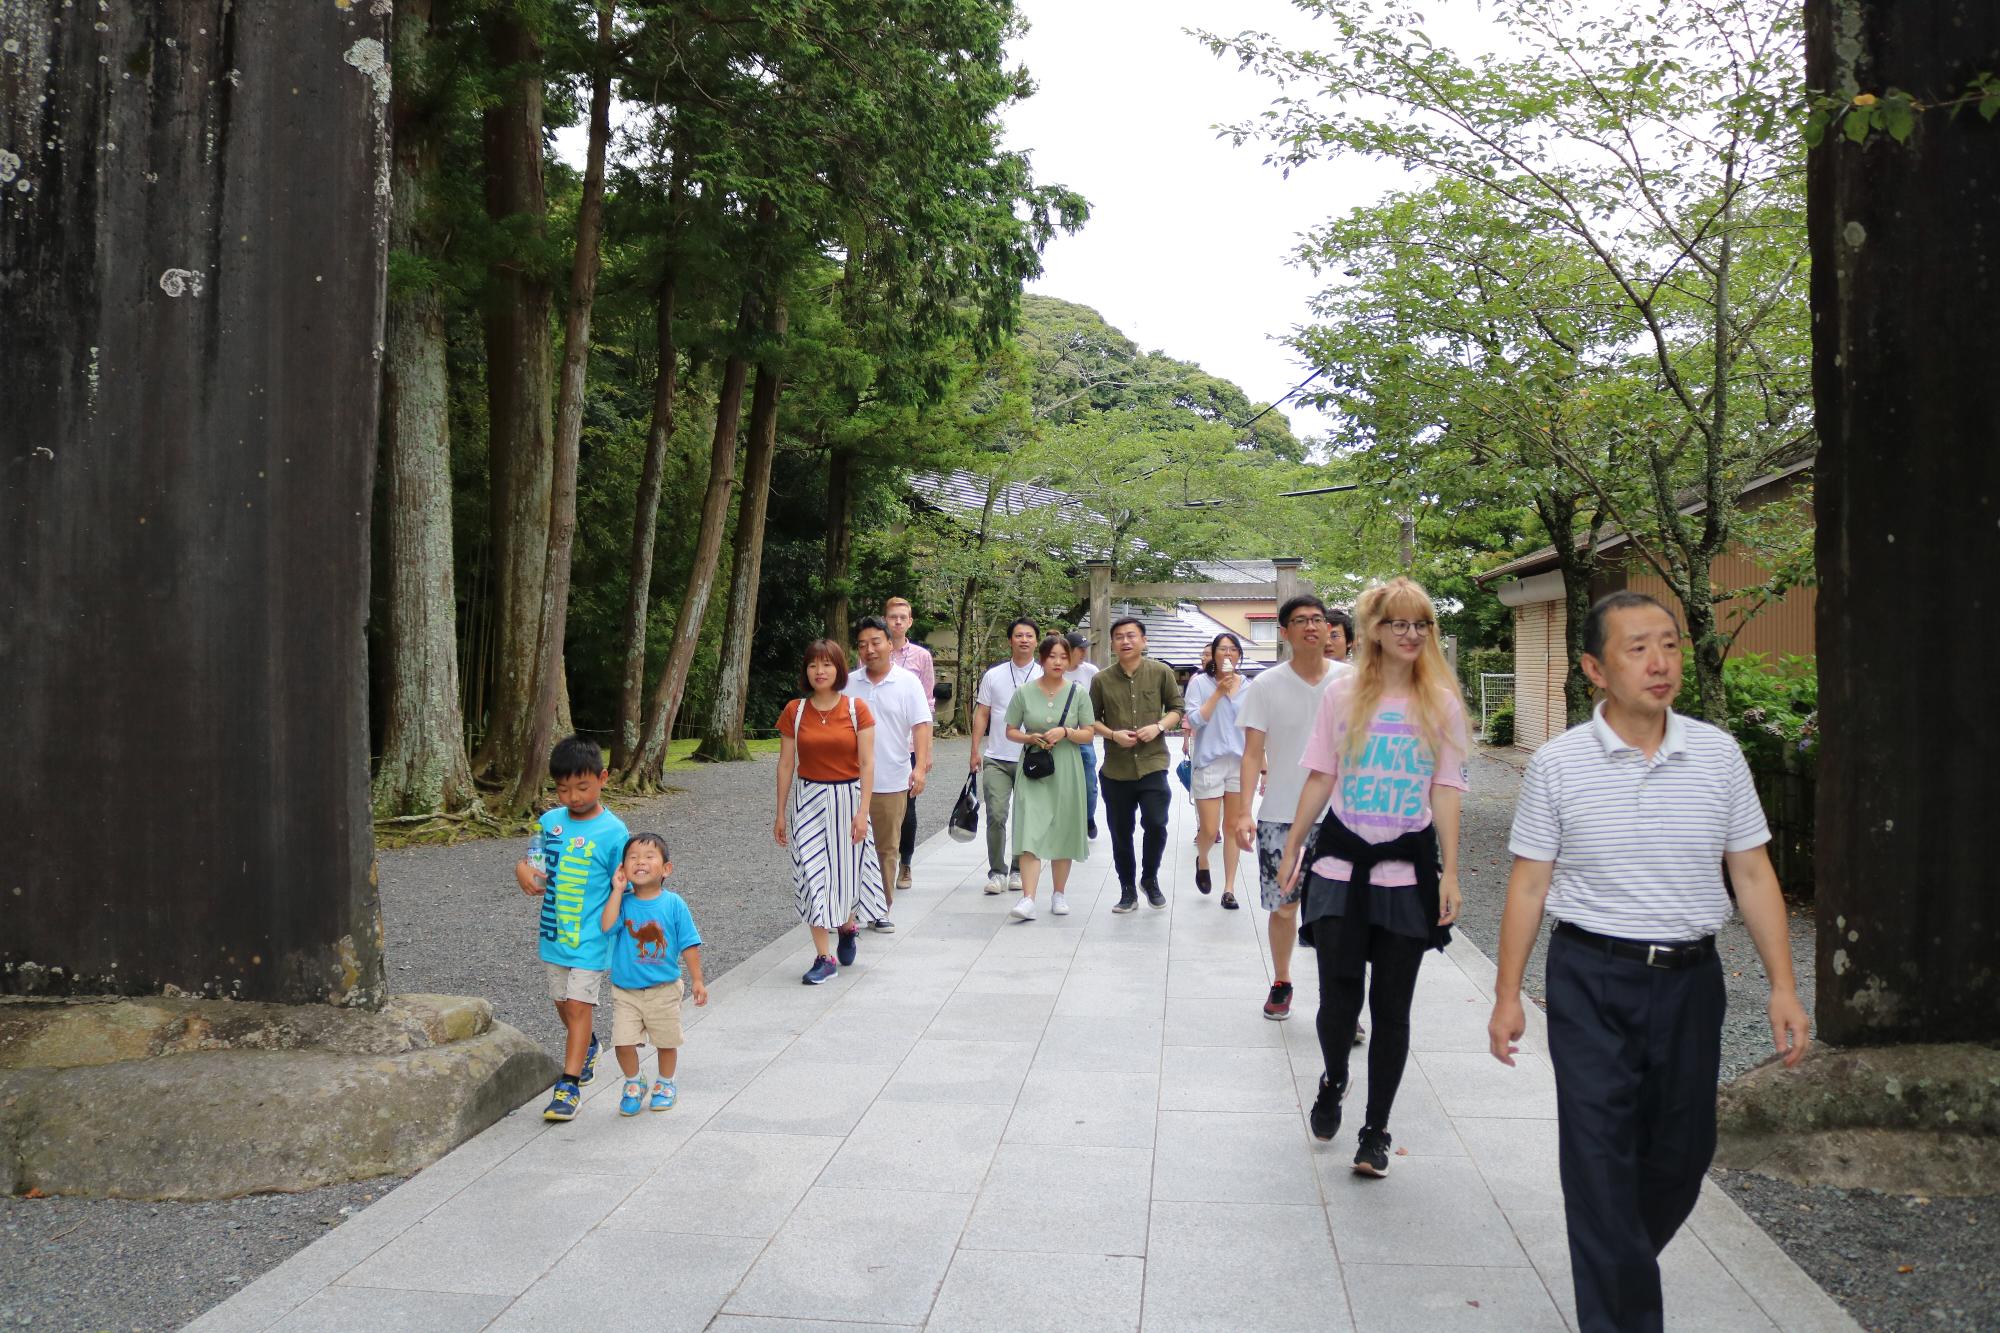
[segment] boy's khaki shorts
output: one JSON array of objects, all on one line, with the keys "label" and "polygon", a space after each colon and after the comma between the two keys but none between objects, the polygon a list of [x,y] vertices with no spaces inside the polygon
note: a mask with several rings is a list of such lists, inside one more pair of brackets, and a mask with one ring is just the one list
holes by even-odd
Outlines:
[{"label": "boy's khaki shorts", "polygon": [[648,1039],[656,1049],[677,1049],[684,1044],[681,1013],[685,982],[678,980],[642,990],[629,990],[613,986],[613,1045],[618,1047],[637,1046]]},{"label": "boy's khaki shorts", "polygon": [[600,1003],[601,985],[607,971],[575,968],[553,963],[545,963],[549,997],[559,1003],[566,1000],[583,1002],[595,1006]]}]

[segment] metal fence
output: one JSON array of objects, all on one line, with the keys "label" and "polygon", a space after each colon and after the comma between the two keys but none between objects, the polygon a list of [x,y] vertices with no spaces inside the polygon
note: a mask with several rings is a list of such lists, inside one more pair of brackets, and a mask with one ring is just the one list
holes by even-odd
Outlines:
[{"label": "metal fence", "polygon": [[1513,673],[1479,673],[1478,678],[1480,717],[1479,731],[1482,737],[1488,734],[1488,722],[1492,713],[1499,711],[1514,700],[1515,678]]}]

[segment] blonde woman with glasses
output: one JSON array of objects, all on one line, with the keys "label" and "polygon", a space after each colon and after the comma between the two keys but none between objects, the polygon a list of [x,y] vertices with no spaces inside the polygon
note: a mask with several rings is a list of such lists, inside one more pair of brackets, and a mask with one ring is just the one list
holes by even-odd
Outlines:
[{"label": "blonde woman with glasses", "polygon": [[[1425,950],[1447,945],[1461,903],[1457,866],[1461,796],[1467,786],[1465,712],[1458,685],[1437,644],[1435,607],[1423,588],[1405,577],[1363,593],[1356,603],[1356,667],[1327,686],[1300,763],[1309,771],[1283,853],[1287,892],[1304,876],[1305,890],[1299,914],[1301,939],[1315,946],[1321,992],[1316,1026],[1326,1070],[1309,1119],[1314,1137],[1330,1141],[1339,1128],[1354,1027],[1362,1004],[1365,973],[1371,1030],[1368,1059],[1368,1106],[1352,1167],[1359,1174],[1382,1177],[1388,1170],[1391,1138],[1386,1126],[1409,1052],[1411,1001]],[[1316,846],[1307,850],[1304,837],[1324,808]]]}]

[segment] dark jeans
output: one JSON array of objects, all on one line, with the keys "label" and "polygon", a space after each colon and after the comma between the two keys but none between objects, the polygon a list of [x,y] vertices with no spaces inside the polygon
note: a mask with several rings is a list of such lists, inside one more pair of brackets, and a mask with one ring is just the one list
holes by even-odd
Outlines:
[{"label": "dark jeans", "polygon": [[[1368,1096],[1364,1127],[1385,1129],[1406,1066],[1410,1043],[1410,1009],[1427,942],[1369,925],[1367,999],[1371,1025],[1368,1046]],[[1323,918],[1315,926],[1317,963],[1321,994],[1315,1023],[1327,1076],[1335,1086],[1343,1086],[1348,1078],[1349,1057],[1363,1000],[1364,977],[1335,975],[1338,956],[1334,932],[1345,928],[1344,918]]]},{"label": "dark jeans", "polygon": [[[909,799],[902,826],[899,849],[901,866],[907,868],[913,856],[917,839],[916,829],[917,797],[913,792]],[[913,767],[916,757],[914,753],[910,756]]]},{"label": "dark jeans", "polygon": [[1657,1257],[1692,1211],[1714,1152],[1716,1140],[1716,1088],[1726,993],[1719,962],[1714,956],[1686,970],[1660,970],[1637,960],[1616,958],[1558,931],[1547,953],[1548,1042],[1557,1086],[1560,1165],[1579,1325],[1583,1333],[1655,1333],[1663,1327],[1663,1305]]},{"label": "dark jeans", "polygon": [[[1126,781],[1105,776],[1100,778],[1117,876],[1122,890],[1130,891],[1137,884],[1153,888],[1158,886],[1158,870],[1166,846],[1171,797],[1167,774],[1163,770]],[[1135,869],[1133,846],[1135,814],[1144,827],[1142,866]]]}]

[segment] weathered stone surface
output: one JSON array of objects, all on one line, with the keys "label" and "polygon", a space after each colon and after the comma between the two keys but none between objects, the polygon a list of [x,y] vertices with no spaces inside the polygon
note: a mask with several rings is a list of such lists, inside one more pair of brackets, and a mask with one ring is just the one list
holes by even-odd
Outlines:
[{"label": "weathered stone surface", "polygon": [[420,1169],[548,1085],[559,1070],[553,1058],[515,1029],[493,1022],[487,1001],[453,996],[397,996],[380,1011],[171,999],[69,1003],[16,1001],[0,1004],[0,1190],[150,1199],[212,1199],[266,1191],[286,1192]]},{"label": "weathered stone surface", "polygon": [[492,1025],[491,1004],[479,998],[414,994],[393,996],[380,1011],[164,997],[42,1000],[0,997],[0,1069],[77,1068],[184,1053],[238,1049],[327,1051],[359,1055],[394,1055],[479,1035]]},{"label": "weathered stone surface", "polygon": [[2000,1179],[2000,1051],[1973,1045],[1916,1045],[1846,1049],[1816,1046],[1795,1071],[1770,1062],[1724,1086],[1720,1092],[1717,1164],[1803,1183],[1946,1195],[1989,1193]]}]

